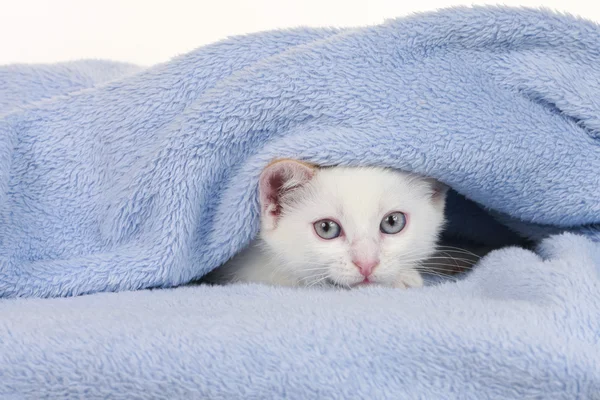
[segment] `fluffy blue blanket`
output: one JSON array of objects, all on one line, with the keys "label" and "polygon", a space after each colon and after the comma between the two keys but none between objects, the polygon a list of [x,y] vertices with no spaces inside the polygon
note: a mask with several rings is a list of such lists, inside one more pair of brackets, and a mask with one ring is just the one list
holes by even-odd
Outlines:
[{"label": "fluffy blue blanket", "polygon": [[600,107],[600,28],[591,22],[546,12],[521,9],[477,8],[449,10],[390,21],[377,27],[343,30],[303,29],[262,33],[226,40],[148,69],[103,62],[84,62],[50,66],[0,66],[0,297],[60,297],[99,292],[177,286],[202,276],[245,246],[258,230],[256,184],[261,169],[274,157],[292,157],[323,164],[390,166],[435,177],[456,189],[451,199],[449,236],[498,245],[513,242],[515,236],[543,241],[536,252],[513,248],[493,252],[464,280],[411,291],[371,288],[351,292],[281,289],[258,286],[205,287],[95,295],[64,299],[5,299],[0,302],[0,393],[3,397],[84,397],[327,398],[592,398],[600,393]]}]

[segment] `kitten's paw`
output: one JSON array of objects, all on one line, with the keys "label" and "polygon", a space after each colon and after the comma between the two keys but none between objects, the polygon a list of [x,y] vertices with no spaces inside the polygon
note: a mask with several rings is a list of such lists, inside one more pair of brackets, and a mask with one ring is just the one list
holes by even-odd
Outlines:
[{"label": "kitten's paw", "polygon": [[399,280],[395,282],[393,286],[395,288],[402,289],[406,289],[407,287],[402,280]]},{"label": "kitten's paw", "polygon": [[394,285],[395,288],[400,288],[404,289],[411,288],[418,288],[423,286],[423,279],[419,272],[415,271],[403,271],[397,280]]}]

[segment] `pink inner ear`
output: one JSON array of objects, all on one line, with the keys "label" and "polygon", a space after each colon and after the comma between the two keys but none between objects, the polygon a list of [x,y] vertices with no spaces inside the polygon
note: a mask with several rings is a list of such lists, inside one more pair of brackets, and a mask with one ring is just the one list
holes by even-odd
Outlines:
[{"label": "pink inner ear", "polygon": [[291,160],[281,160],[273,163],[266,167],[261,175],[259,183],[259,188],[261,208],[261,212],[266,213],[273,217],[278,217],[281,213],[281,197],[283,193],[298,187],[307,182],[314,176],[314,168],[303,163]]},{"label": "pink inner ear", "polygon": [[426,181],[431,185],[432,191],[431,198],[435,201],[439,201],[445,199],[447,192],[450,189],[447,185],[432,178],[426,178]]}]

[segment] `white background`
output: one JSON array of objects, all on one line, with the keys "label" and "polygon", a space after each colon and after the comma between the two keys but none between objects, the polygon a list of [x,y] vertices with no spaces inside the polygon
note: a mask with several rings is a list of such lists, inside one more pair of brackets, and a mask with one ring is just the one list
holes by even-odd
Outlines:
[{"label": "white background", "polygon": [[[143,65],[150,65],[228,36],[271,29],[301,26],[355,26],[381,23],[383,20],[419,11],[433,10],[449,6],[479,4],[497,4],[497,1],[427,0],[300,0],[295,1],[277,0],[163,0],[0,0],[0,64],[20,62],[50,62],[89,58],[100,58],[127,61]],[[502,4],[516,6],[545,7],[582,16],[600,22],[600,2],[593,0],[504,0]]]}]

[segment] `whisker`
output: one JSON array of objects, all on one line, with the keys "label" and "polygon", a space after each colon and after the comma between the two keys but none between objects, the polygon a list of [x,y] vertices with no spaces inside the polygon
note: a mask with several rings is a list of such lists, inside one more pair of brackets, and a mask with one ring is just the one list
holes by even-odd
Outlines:
[{"label": "whisker", "polygon": [[315,274],[310,275],[299,279],[299,283],[300,282],[311,279],[320,278],[324,276],[327,276],[328,274],[326,271],[325,273]]},{"label": "whisker", "polygon": [[464,254],[468,254],[474,256],[478,258],[482,257],[466,249],[452,246],[437,245],[436,248],[446,250],[450,252],[459,252]]},{"label": "whisker", "polygon": [[446,276],[452,276],[459,275],[457,274],[461,271],[452,271],[440,269],[415,269],[416,271],[420,273],[429,274],[436,273],[443,274]]},{"label": "whisker", "polygon": [[427,275],[436,276],[441,278],[456,279],[456,277],[452,275],[448,274],[441,273],[437,272],[429,271],[431,272],[423,272],[423,275]]},{"label": "whisker", "polygon": [[450,255],[447,253],[443,251],[440,253],[444,254],[449,257],[450,260],[454,261],[455,266],[458,267],[458,263],[456,259],[455,259]]},{"label": "whisker", "polygon": [[468,267],[457,267],[454,265],[449,264],[445,264],[443,265],[423,265],[419,267],[415,267],[413,268],[418,269],[420,268],[424,270],[439,270],[452,272],[463,271],[470,271],[474,268]]},{"label": "whisker", "polygon": [[469,260],[463,259],[456,259],[456,261],[461,261],[467,264],[465,265],[458,263],[445,263],[441,261],[453,261],[442,257],[437,261],[434,259],[424,259],[404,260],[400,263],[394,265],[407,267],[414,266],[414,264],[440,265],[453,266],[459,268],[469,268],[473,267],[476,263]]},{"label": "whisker", "polygon": [[393,265],[400,267],[409,267],[407,268],[415,267],[420,265],[437,266],[448,266],[462,268],[473,268],[473,265],[467,265],[461,266],[463,265],[457,265],[453,263],[445,263],[438,261],[433,261],[431,262],[427,260],[415,260],[411,262],[406,262],[396,263]]},{"label": "whisker", "polygon": [[479,260],[474,260],[466,258],[448,257],[439,256],[437,257],[428,257],[423,260],[434,260],[439,259],[443,260],[446,259],[450,259],[460,261],[464,261],[471,262],[471,261],[475,262]]},{"label": "whisker", "polygon": [[299,279],[300,282],[306,280],[308,280],[324,276],[325,275],[327,275],[324,273],[320,273],[322,274],[314,274],[300,278]]},{"label": "whisker", "polygon": [[325,274],[323,277],[315,281],[306,287],[308,287],[309,288],[315,286],[315,285],[320,283],[326,280],[329,276],[329,274]]},{"label": "whisker", "polygon": [[435,275],[437,276],[451,278],[455,278],[456,274],[447,272],[442,270],[421,269],[416,269],[419,273],[431,275]]},{"label": "whisker", "polygon": [[304,272],[308,272],[312,271],[321,270],[321,271],[325,269],[324,267],[318,266],[320,267],[312,268],[302,268],[301,270]]},{"label": "whisker", "polygon": [[[430,268],[428,269],[436,268],[441,269],[447,267],[455,269],[457,266],[453,264],[422,264],[418,266],[414,266],[414,268]],[[472,269],[474,268],[469,266],[461,267],[460,266],[457,268]]]}]

